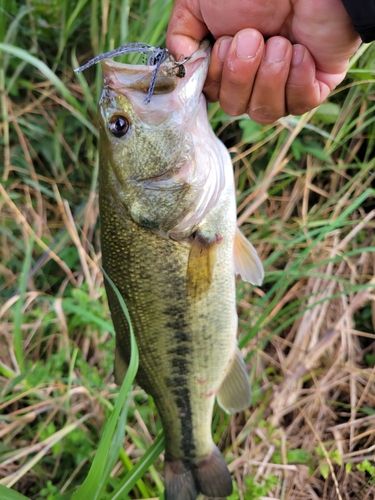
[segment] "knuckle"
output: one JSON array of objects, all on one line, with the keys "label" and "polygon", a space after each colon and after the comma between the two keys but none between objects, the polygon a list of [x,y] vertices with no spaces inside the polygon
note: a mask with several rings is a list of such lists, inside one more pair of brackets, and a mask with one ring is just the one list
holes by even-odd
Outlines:
[{"label": "knuckle", "polygon": [[246,112],[246,105],[242,103],[238,103],[228,102],[226,99],[225,101],[221,99],[220,104],[224,112],[230,116],[237,116],[242,114]]},{"label": "knuckle", "polygon": [[284,112],[275,110],[265,106],[261,106],[263,107],[258,107],[254,108],[250,107],[248,111],[250,118],[259,123],[264,124],[270,124],[274,122],[278,119],[284,116]]},{"label": "knuckle", "polygon": [[307,103],[290,103],[292,104],[288,104],[288,110],[290,114],[300,116],[298,115],[302,115],[317,106],[309,105],[305,104]]},{"label": "knuckle", "polygon": [[226,65],[223,75],[227,82],[228,83],[236,87],[240,86],[249,85],[249,82],[253,81],[255,77],[257,68],[254,68],[254,65],[245,65],[241,62],[232,58]]},{"label": "knuckle", "polygon": [[314,89],[308,86],[287,86],[286,91],[287,97],[286,99],[287,107],[290,113],[296,115],[301,115],[314,108],[318,106],[320,103],[319,97],[314,90]]}]

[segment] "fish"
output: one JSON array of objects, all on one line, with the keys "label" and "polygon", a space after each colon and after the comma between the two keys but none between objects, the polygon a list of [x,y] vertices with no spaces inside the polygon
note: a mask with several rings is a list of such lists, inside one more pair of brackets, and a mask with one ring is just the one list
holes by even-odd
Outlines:
[{"label": "fish", "polygon": [[[108,59],[101,60],[104,84],[99,104],[99,194],[102,264],[122,296],[128,309],[139,351],[137,382],[153,398],[161,419],[165,436],[165,456],[164,471],[166,500],[194,500],[201,494],[215,498],[224,498],[232,494],[232,479],[224,459],[212,439],[211,426],[215,398],[227,414],[242,411],[251,405],[251,389],[246,367],[237,343],[236,274],[254,285],[260,285],[264,275],[263,267],[255,249],[237,227],[234,179],[230,156],[224,144],[215,136],[208,119],[206,101],[202,92],[210,58],[210,43],[204,42],[184,64],[183,70],[172,58],[166,58],[155,75],[155,66],[122,64]],[[114,290],[105,282],[112,319],[116,333],[115,380],[119,385],[123,381],[130,358],[130,338],[129,327]],[[152,98],[147,98],[152,83]]]}]

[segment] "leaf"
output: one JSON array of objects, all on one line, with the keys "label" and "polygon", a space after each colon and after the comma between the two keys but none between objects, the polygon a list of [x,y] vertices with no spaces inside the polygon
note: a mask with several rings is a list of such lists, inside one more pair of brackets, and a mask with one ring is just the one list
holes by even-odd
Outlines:
[{"label": "leaf", "polygon": [[328,163],[332,163],[332,159],[328,156],[326,152],[318,146],[304,146],[305,151],[318,159]]},{"label": "leaf", "polygon": [[304,147],[302,142],[298,137],[292,142],[291,147],[292,151],[296,160],[299,161],[302,155],[302,154]]},{"label": "leaf", "polygon": [[329,475],[329,466],[328,464],[324,464],[319,466],[319,470],[324,479],[327,479]]},{"label": "leaf", "polygon": [[342,464],[342,457],[339,451],[340,450],[336,450],[331,454],[332,460],[334,460],[335,461],[337,465],[341,466]]},{"label": "leaf", "polygon": [[256,138],[258,140],[261,133],[262,127],[260,124],[250,119],[246,119],[244,120],[240,120],[239,123],[240,128],[243,130],[242,137],[242,141],[247,142],[254,142]]},{"label": "leaf", "polygon": [[375,366],[375,355],[370,353],[366,353],[364,357],[365,360],[368,366],[371,367]]},{"label": "leaf", "polygon": [[375,477],[375,466],[372,465],[369,460],[364,460],[363,462],[357,465],[357,469],[361,472],[366,472],[372,476],[373,477]]},{"label": "leaf", "polygon": [[341,112],[341,108],[338,104],[331,102],[327,102],[320,105],[317,110],[315,114],[315,118],[324,122],[328,124],[332,124],[335,123]]}]

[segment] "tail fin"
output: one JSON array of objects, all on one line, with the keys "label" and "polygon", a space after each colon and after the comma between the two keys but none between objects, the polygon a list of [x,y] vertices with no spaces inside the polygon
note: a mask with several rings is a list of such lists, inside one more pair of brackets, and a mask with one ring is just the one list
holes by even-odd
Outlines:
[{"label": "tail fin", "polygon": [[165,500],[196,500],[199,494],[199,491],[197,491],[193,475],[192,470],[181,461],[169,461],[165,460]]},{"label": "tail fin", "polygon": [[199,461],[199,462],[193,470],[193,474],[197,487],[198,491],[208,497],[220,498],[224,498],[231,495],[233,490],[231,476],[225,461],[218,448],[215,445],[214,448],[210,455]]},{"label": "tail fin", "polygon": [[201,493],[210,498],[225,498],[232,494],[232,482],[230,473],[220,452],[215,445],[213,452],[205,457],[194,462],[181,460],[177,461],[165,461],[165,500],[196,500],[199,494]]}]

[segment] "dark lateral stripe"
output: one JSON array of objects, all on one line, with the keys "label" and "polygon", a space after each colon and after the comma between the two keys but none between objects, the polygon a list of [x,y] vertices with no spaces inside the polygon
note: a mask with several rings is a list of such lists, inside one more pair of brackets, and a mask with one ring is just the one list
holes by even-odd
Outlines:
[{"label": "dark lateral stripe", "polygon": [[189,356],[191,350],[187,344],[178,346],[168,352],[173,355],[172,364],[174,373],[170,380],[171,393],[175,396],[175,400],[181,424],[182,434],[180,448],[185,461],[189,463],[195,459],[196,453],[196,449],[193,437],[193,428],[191,402],[191,397],[188,385],[189,381]]},{"label": "dark lateral stripe", "polygon": [[178,371],[179,375],[186,375],[188,372],[188,363],[187,359],[186,359],[179,357],[178,358],[174,358],[172,361],[172,366]]},{"label": "dark lateral stripe", "polygon": [[186,377],[174,377],[172,381],[176,381],[177,387],[172,388],[172,392],[175,396],[176,405],[177,405],[181,422],[182,431],[181,450],[185,461],[190,463],[195,459],[196,451],[195,445],[193,437],[192,415],[190,401],[190,391],[186,385],[188,381]]},{"label": "dark lateral stripe", "polygon": [[188,356],[190,353],[191,355],[191,349],[188,344],[178,344],[175,348],[168,350],[168,352],[169,354],[178,356],[178,359],[183,359],[183,357]]},{"label": "dark lateral stripe", "polygon": [[[176,273],[176,269],[170,269],[169,275],[173,277],[173,288],[166,291],[165,298],[167,306],[163,311],[166,318],[166,326],[172,335],[168,354],[172,368],[172,372],[166,381],[173,395],[181,424],[182,434],[180,441],[180,447],[181,457],[183,461],[190,464],[194,461],[196,454],[196,449],[193,437],[193,424],[191,402],[191,396],[189,386],[191,376],[190,363],[192,355],[192,335],[190,331],[191,325],[188,323],[186,314],[189,306],[186,289],[185,273],[180,270]],[[176,459],[179,457],[169,457],[168,458]]]}]

